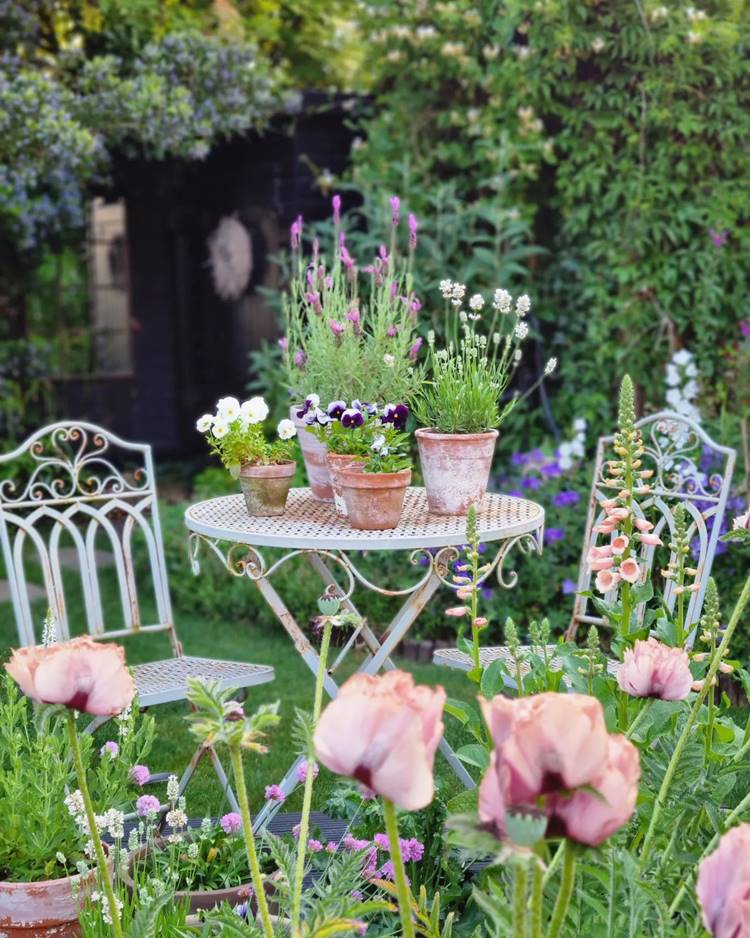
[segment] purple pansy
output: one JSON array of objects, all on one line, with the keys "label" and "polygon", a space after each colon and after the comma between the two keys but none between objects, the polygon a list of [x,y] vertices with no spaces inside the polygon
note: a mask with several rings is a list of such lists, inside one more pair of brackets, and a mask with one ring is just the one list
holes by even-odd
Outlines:
[{"label": "purple pansy", "polygon": [[328,416],[333,419],[340,419],[343,413],[347,408],[346,402],[342,400],[336,400],[328,404],[327,411]]},{"label": "purple pansy", "polygon": [[341,424],[346,428],[361,427],[364,423],[364,417],[361,411],[354,408],[348,408],[341,414]]},{"label": "purple pansy", "polygon": [[579,503],[581,496],[576,490],[562,490],[553,497],[553,506],[560,508],[570,507]]}]

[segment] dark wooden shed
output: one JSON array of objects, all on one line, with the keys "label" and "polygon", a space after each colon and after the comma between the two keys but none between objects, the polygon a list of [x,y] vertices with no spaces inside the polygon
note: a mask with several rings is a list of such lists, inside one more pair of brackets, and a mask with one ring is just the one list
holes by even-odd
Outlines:
[{"label": "dark wooden shed", "polygon": [[[68,416],[82,417],[104,424],[125,437],[151,442],[159,456],[188,456],[202,444],[194,429],[195,418],[224,394],[243,395],[248,379],[248,353],[266,338],[274,340],[279,335],[275,317],[256,288],[276,284],[279,272],[268,257],[287,243],[289,223],[300,213],[310,220],[325,217],[331,202],[315,180],[311,165],[337,174],[346,167],[353,135],[347,126],[348,104],[319,95],[308,95],[293,127],[241,138],[218,146],[203,162],[117,160],[107,201],[122,200],[125,233],[118,251],[123,260],[113,261],[113,240],[108,246],[109,267],[127,268],[119,288],[128,309],[128,335],[122,337],[124,366],[111,368],[111,372],[57,383],[59,408]],[[226,301],[217,296],[208,262],[207,239],[224,216],[237,217],[252,236],[253,268],[249,284],[238,300]]]}]

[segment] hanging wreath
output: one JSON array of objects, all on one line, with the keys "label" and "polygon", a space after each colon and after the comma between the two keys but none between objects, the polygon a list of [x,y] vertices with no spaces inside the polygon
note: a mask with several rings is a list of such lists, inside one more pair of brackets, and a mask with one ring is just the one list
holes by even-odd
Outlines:
[{"label": "hanging wreath", "polygon": [[251,238],[246,228],[237,218],[227,216],[221,219],[215,230],[208,238],[209,262],[211,268],[215,291],[223,300],[236,300],[242,295],[248,284],[253,270],[252,243]]}]

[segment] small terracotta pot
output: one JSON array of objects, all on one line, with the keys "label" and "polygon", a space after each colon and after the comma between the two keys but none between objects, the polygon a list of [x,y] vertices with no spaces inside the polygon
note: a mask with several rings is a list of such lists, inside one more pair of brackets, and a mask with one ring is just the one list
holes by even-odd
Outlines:
[{"label": "small terracotta pot", "polygon": [[326,451],[326,462],[332,486],[334,503],[337,510],[340,514],[347,516],[346,504],[343,497],[339,475],[341,470],[348,468],[355,468],[360,469],[364,464],[362,460],[350,455],[334,454]]},{"label": "small terracotta pot", "polygon": [[[221,889],[209,890],[181,890],[174,893],[174,905],[180,905],[188,901],[189,905],[188,912],[192,914],[202,910],[211,910],[225,902],[233,906],[249,900],[252,894],[251,883]],[[155,849],[160,849],[165,842],[159,837],[154,844],[144,844],[130,856],[127,868],[122,870],[121,875],[122,880],[131,895],[136,889],[133,879],[133,869],[135,865],[145,859],[150,852]]]},{"label": "small terracotta pot", "polygon": [[248,513],[252,516],[278,516],[284,513],[287,497],[296,468],[294,460],[278,464],[254,466],[249,464],[240,469],[239,480],[246,504]]},{"label": "small terracotta pot", "polygon": [[[0,935],[9,938],[78,938],[80,932],[78,912],[85,898],[96,884],[96,869],[85,874],[35,882],[0,882]],[[109,865],[112,874],[112,860]]]},{"label": "small terracotta pot", "polygon": [[474,434],[445,434],[433,429],[419,428],[416,432],[423,478],[430,513],[440,515],[465,515],[472,504],[479,507],[486,492],[498,433],[496,429]]},{"label": "small terracotta pot", "polygon": [[392,473],[367,473],[359,469],[347,468],[339,471],[339,477],[348,516],[353,528],[361,530],[385,530],[397,527],[403,506],[406,491],[411,481],[411,470],[407,469]]},{"label": "small terracotta pot", "polygon": [[308,430],[303,420],[297,416],[297,412],[302,406],[297,404],[290,407],[290,416],[297,430],[297,438],[302,452],[311,492],[314,498],[322,501],[333,502],[334,495],[326,461],[327,446],[316,438],[317,437]]}]

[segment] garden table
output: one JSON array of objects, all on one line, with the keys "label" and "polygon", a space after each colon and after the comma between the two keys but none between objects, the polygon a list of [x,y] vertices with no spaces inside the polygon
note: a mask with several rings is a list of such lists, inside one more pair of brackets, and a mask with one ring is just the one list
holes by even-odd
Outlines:
[{"label": "garden table", "polygon": [[[201,545],[207,545],[231,574],[253,581],[314,675],[318,670],[319,656],[270,580],[293,558],[304,557],[320,576],[327,590],[340,599],[343,608],[359,616],[352,599],[356,585],[387,596],[404,597],[405,602],[379,639],[363,616],[325,676],[325,690],[333,698],[338,690],[333,676],[359,637],[368,652],[358,671],[369,674],[396,667],[391,656],[441,583],[455,590],[451,569],[466,541],[466,517],[440,516],[429,514],[424,488],[408,488],[399,527],[388,531],[362,531],[353,529],[345,518],[338,514],[333,504],[316,500],[307,487],[291,489],[284,515],[273,517],[249,517],[242,495],[216,497],[189,506],[184,519],[190,534],[190,549],[194,574],[200,573],[198,558]],[[489,567],[482,580],[495,574],[501,587],[512,588],[517,583],[517,572],[504,570],[504,562],[514,545],[525,553],[542,552],[545,509],[530,500],[498,494],[487,494],[476,519],[481,542],[498,546],[494,558],[485,560]],[[354,558],[363,551],[407,551],[410,563],[420,572],[415,583],[401,589],[389,589],[373,583],[358,568]],[[439,746],[458,778],[469,788],[476,784],[444,738]],[[280,785],[286,795],[294,788],[296,770],[302,760],[298,758]],[[267,804],[256,820],[257,827],[265,825],[278,805]],[[268,562],[259,548],[278,548],[284,553]]]}]

